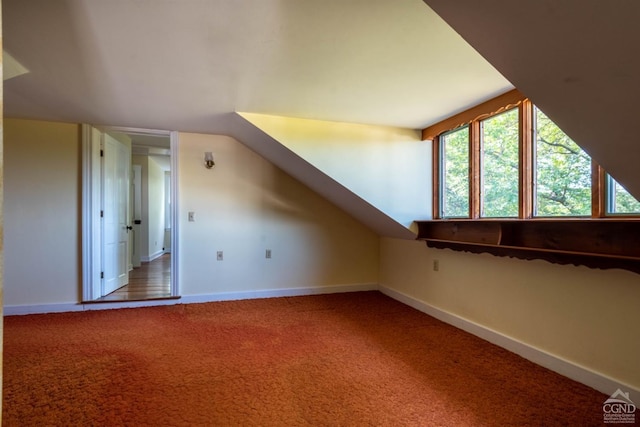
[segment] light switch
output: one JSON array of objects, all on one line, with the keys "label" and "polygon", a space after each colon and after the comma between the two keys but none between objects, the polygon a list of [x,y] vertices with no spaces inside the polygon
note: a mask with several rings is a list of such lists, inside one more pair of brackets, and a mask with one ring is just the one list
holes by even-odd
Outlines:
[{"label": "light switch", "polygon": [[191,222],[195,222],[195,212],[191,211],[192,212],[188,212],[188,221]]}]

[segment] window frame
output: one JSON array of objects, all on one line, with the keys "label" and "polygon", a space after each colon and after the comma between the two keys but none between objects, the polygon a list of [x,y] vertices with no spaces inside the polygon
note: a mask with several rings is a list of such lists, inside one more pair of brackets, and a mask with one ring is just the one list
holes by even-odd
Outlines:
[{"label": "window frame", "polygon": [[604,208],[604,213],[606,217],[619,218],[640,216],[640,212],[613,212],[615,207],[617,194],[616,189],[616,185],[621,186],[621,184],[616,181],[614,177],[607,173],[603,170],[604,177],[603,186],[604,200],[603,204]]},{"label": "window frame", "polygon": [[532,207],[531,218],[536,219],[553,219],[572,218],[581,219],[593,217],[594,213],[594,207],[593,191],[594,187],[600,186],[598,182],[594,181],[594,166],[595,162],[588,153],[585,152],[575,141],[571,140],[579,149],[589,157],[589,166],[591,170],[590,175],[590,186],[588,190],[591,192],[591,205],[588,213],[577,215],[544,215],[538,213],[538,208],[540,203],[538,199],[538,191],[539,187],[538,180],[538,159],[539,155],[538,150],[538,119],[537,115],[538,111],[544,115],[557,128],[564,133],[545,113],[533,104],[531,104],[532,109],[531,114],[531,124],[532,144],[531,148],[532,159],[531,172],[532,174],[530,178],[532,182]]},{"label": "window frame", "polygon": [[432,181],[433,185],[432,214],[434,219],[458,219],[454,217],[442,217],[442,202],[443,192],[441,175],[443,160],[440,136],[468,125],[470,134],[469,138],[470,146],[469,153],[470,165],[469,169],[470,209],[468,220],[495,220],[500,218],[481,216],[481,195],[482,187],[480,170],[482,151],[481,121],[515,108],[519,109],[519,129],[518,216],[511,219],[528,219],[547,220],[551,218],[560,219],[628,218],[639,219],[640,213],[623,213],[619,214],[607,212],[608,183],[606,171],[591,157],[591,216],[564,216],[550,217],[534,216],[535,196],[535,120],[533,116],[535,107],[532,102],[516,89],[508,92],[437,123],[422,130],[422,140],[432,140],[433,168]]},{"label": "window frame", "polygon": [[[438,137],[439,151],[443,154],[438,157],[438,169],[440,173],[438,177],[440,188],[439,194],[443,195],[438,201],[439,216],[443,218],[467,219],[471,218],[471,213],[472,207],[470,202],[468,205],[467,216],[444,216],[445,205],[444,198],[444,188],[446,185],[446,181],[444,177],[445,167],[444,165],[445,161],[445,150],[443,147],[444,142],[443,137],[454,133],[466,128],[468,132],[468,148],[470,152],[472,148],[471,133],[471,127],[466,125],[463,125],[447,131],[442,132]],[[471,163],[473,159],[469,153],[469,159],[468,174],[471,175],[472,171]],[[471,184],[469,182],[468,191],[468,195],[467,195],[469,202],[472,200],[471,194],[472,188]]]},{"label": "window frame", "polygon": [[[478,165],[479,187],[478,197],[479,203],[479,218],[488,219],[499,219],[518,218],[520,210],[519,198],[520,196],[519,184],[520,176],[520,154],[521,150],[520,141],[520,110],[518,105],[510,108],[506,107],[501,111],[491,115],[490,117],[482,118],[479,122],[479,156]],[[518,194],[517,211],[515,215],[499,216],[486,215],[485,211],[487,198],[485,185],[487,181],[485,178],[486,150],[486,140],[485,125],[487,121],[498,116],[507,114],[514,111],[518,120],[518,144],[516,156],[518,160],[517,180],[516,189]]]}]

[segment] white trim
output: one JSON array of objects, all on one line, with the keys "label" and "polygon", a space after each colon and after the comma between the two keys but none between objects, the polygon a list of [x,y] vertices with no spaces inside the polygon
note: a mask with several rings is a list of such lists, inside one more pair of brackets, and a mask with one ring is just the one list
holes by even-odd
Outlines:
[{"label": "white trim", "polygon": [[176,297],[180,296],[179,275],[179,199],[179,182],[178,178],[179,174],[179,133],[175,131],[170,132],[171,170],[171,175],[170,180],[171,186],[170,190],[171,206],[171,238],[170,247],[171,257],[170,261],[171,275],[171,296]]},{"label": "white trim", "polygon": [[248,291],[232,292],[224,292],[213,294],[190,295],[181,297],[182,302],[187,303],[199,303],[236,300],[266,298],[284,297],[303,296],[325,294],[368,291],[378,290],[378,285],[373,283],[367,284],[339,285],[320,287],[289,288],[277,289]]},{"label": "white trim", "polygon": [[100,141],[94,141],[92,137],[93,126],[82,124],[82,243],[82,295],[90,299],[99,298],[95,291],[95,286],[101,286],[100,272],[101,246],[100,222],[99,218],[100,212]]},{"label": "white trim", "polygon": [[343,285],[320,287],[289,288],[281,289],[234,292],[224,292],[213,294],[206,294],[186,296],[179,298],[141,301],[121,302],[64,303],[56,304],[28,305],[4,306],[4,316],[82,311],[141,307],[152,306],[197,303],[264,298],[311,295],[324,294],[378,290],[378,285],[373,283],[368,284]]},{"label": "white trim", "polygon": [[29,305],[24,305],[4,306],[3,316],[37,314],[58,313],[63,312],[68,312],[83,311],[83,304],[79,303],[61,303],[59,304],[51,304]]},{"label": "white trim", "polygon": [[150,262],[160,257],[165,254],[165,251],[161,250],[160,250],[155,253],[149,256],[142,256],[141,259],[142,262]]},{"label": "white trim", "polygon": [[378,289],[384,294],[394,299],[446,323],[472,334],[518,355],[537,364],[578,382],[593,388],[607,395],[612,393],[617,389],[630,390],[640,394],[640,390],[622,382],[539,349],[493,330],[428,304],[396,290],[380,285]]},{"label": "white trim", "polygon": [[[91,129],[94,127],[102,132],[118,132],[132,134],[140,134],[166,136],[170,136],[171,158],[171,199],[172,207],[171,230],[171,296],[179,297],[178,262],[179,258],[178,237],[178,203],[179,199],[178,174],[178,132],[127,127],[107,126],[93,126],[86,124],[82,124],[82,269],[83,273],[82,294],[83,301],[92,301],[102,295],[96,295],[93,291],[95,283],[100,282],[101,251],[100,232],[100,221],[95,220],[99,218],[101,193],[100,186],[100,171],[98,166],[100,161],[100,147],[92,144]],[[155,259],[155,253],[149,260]],[[43,311],[33,311],[32,313],[38,313]],[[73,310],[60,310],[64,311],[75,311]]]},{"label": "white trim", "polygon": [[150,135],[159,136],[169,136],[172,132],[168,130],[155,129],[151,129],[131,127],[127,127],[106,125],[96,125],[95,127],[99,129],[104,132],[116,132],[128,134]]},{"label": "white trim", "polygon": [[36,314],[43,314],[69,312],[130,308],[165,305],[174,305],[180,303],[180,298],[174,298],[170,299],[137,301],[106,302],[74,303],[31,305],[7,306],[4,307],[4,316]]}]

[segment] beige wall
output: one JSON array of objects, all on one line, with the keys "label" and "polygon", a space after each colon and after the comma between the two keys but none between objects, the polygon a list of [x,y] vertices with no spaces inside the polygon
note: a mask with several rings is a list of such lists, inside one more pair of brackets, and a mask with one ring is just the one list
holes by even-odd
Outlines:
[{"label": "beige wall", "polygon": [[415,130],[391,127],[314,120],[246,113],[240,113],[243,117],[302,158],[408,229],[416,219],[428,219],[432,217],[431,196],[431,141],[421,141],[421,133]]},{"label": "beige wall", "polygon": [[[181,251],[180,274],[183,295],[194,295],[288,288],[377,283],[378,236],[352,218],[233,139],[221,136],[180,134],[180,245]],[[61,304],[75,304],[80,300],[81,288],[81,150],[79,125],[26,120],[7,119],[5,123],[5,306]],[[217,165],[212,171],[202,167],[204,151],[215,151]],[[214,260],[216,250],[224,250],[225,259],[221,263]],[[196,223],[187,222],[187,211],[196,211]],[[266,261],[264,254],[266,248],[273,250],[273,258]]]},{"label": "beige wall", "polygon": [[[203,294],[215,292],[233,292],[263,289],[274,289],[371,283],[376,284],[378,280],[378,236],[231,137],[181,133],[179,137],[180,237],[179,245],[182,262],[180,277],[184,294]],[[203,166],[204,154],[207,150],[213,152],[216,166],[209,170]],[[224,261],[216,261],[216,251],[224,251]],[[195,211],[195,222],[188,222],[188,211]],[[272,249],[272,260],[265,259],[265,249]]]},{"label": "beige wall", "polygon": [[[181,133],[179,137],[180,229],[180,279],[183,295],[194,295],[276,289],[376,283],[581,366],[640,389],[640,309],[640,275],[620,270],[602,270],[431,249],[419,242],[378,237],[364,226],[230,137]],[[9,119],[4,121],[5,167],[5,304],[11,306],[78,302],[80,292],[80,150],[79,125]],[[210,171],[202,166],[204,151],[213,151],[217,165]],[[440,271],[432,271],[432,260],[439,259]],[[187,212],[194,211],[196,222],[187,222]],[[265,260],[265,249],[273,250],[273,259]],[[215,261],[218,250],[224,251],[224,261]]]},{"label": "beige wall", "polygon": [[[423,242],[382,238],[381,244],[380,284],[405,294],[418,300],[581,366],[640,389],[640,309],[640,275],[622,270],[601,270],[572,266],[563,266],[540,261],[529,261],[427,248]],[[439,272],[432,271],[433,259],[439,260]]]},{"label": "beige wall", "polygon": [[4,133],[5,151],[5,277],[5,305],[45,304],[78,301],[80,297],[81,228],[80,183],[80,130],[79,125],[26,120],[5,119]]}]

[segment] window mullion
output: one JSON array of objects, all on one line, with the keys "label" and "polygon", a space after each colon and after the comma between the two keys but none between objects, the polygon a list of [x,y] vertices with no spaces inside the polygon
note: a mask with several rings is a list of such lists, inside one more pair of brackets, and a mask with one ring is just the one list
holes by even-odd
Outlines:
[{"label": "window mullion", "polygon": [[433,167],[432,176],[433,187],[432,204],[432,214],[434,219],[438,219],[442,217],[442,210],[441,187],[442,186],[441,165],[442,160],[440,152],[440,137],[436,136],[432,142],[432,163]]},{"label": "window mullion", "polygon": [[533,153],[533,108],[532,103],[528,100],[524,100],[519,109],[519,137],[520,141],[519,150],[520,157],[519,162],[519,218],[526,219],[533,217],[533,184],[534,180]]},{"label": "window mullion", "polygon": [[481,125],[479,121],[474,121],[469,125],[470,137],[469,136],[470,144],[470,218],[477,219],[481,217],[481,131]]},{"label": "window mullion", "polygon": [[606,187],[607,183],[606,174],[603,168],[594,160],[592,160],[592,217],[597,218],[603,218],[606,216],[607,208],[607,199],[606,201],[607,194]]}]

